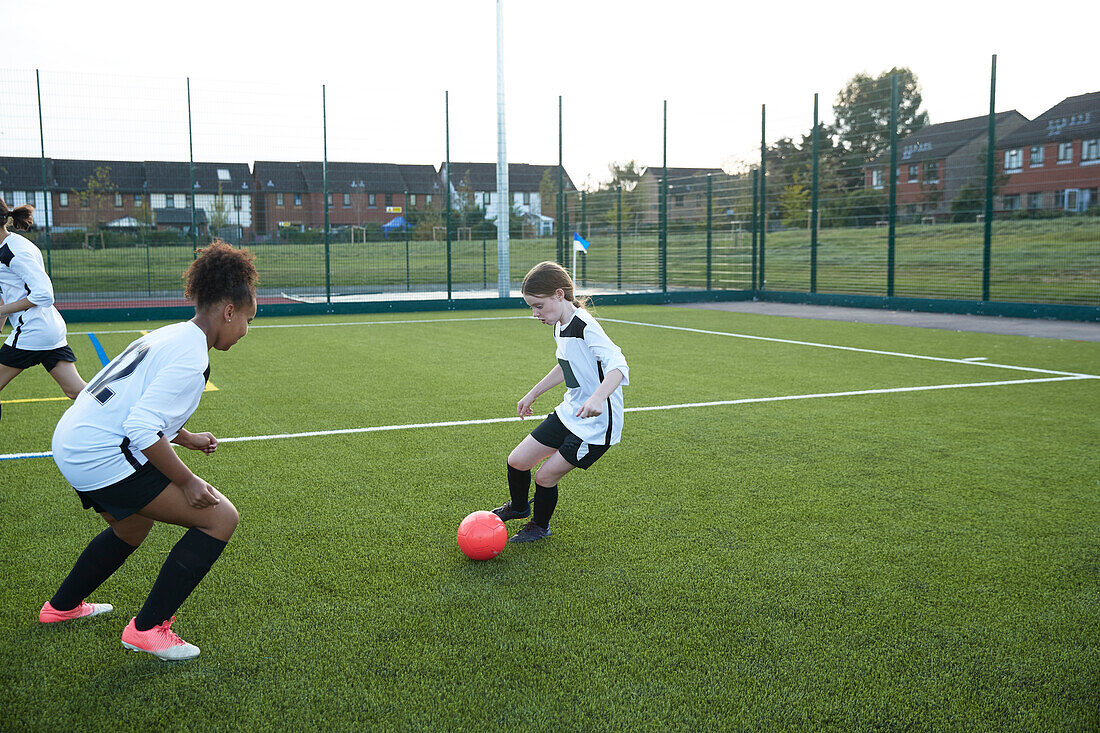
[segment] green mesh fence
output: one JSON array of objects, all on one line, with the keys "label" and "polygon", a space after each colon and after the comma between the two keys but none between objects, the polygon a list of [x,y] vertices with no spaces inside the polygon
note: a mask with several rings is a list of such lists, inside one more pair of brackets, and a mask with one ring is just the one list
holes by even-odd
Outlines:
[{"label": "green mesh fence", "polygon": [[[763,115],[761,140],[715,140],[714,150],[741,150],[710,167],[636,166],[610,182],[579,184],[552,159],[510,162],[510,280],[516,289],[530,265],[551,258],[573,269],[585,293],[759,290],[1100,306],[1100,92],[1058,101],[1033,121],[1013,110],[997,112],[990,176],[990,111],[979,94],[971,118],[928,120],[912,78],[902,73],[861,79],[821,106],[814,126],[815,100],[806,100],[805,114]],[[29,235],[43,249],[62,309],[183,304],[179,277],[200,246],[216,237],[256,252],[262,275],[261,299],[268,304],[497,296],[496,168],[492,149],[447,137],[454,112],[440,100],[437,139],[401,141],[409,161],[363,141],[402,139],[392,110],[362,104],[362,90],[289,81],[272,83],[1,70],[3,149],[0,156],[0,194],[10,206],[34,202],[36,228]],[[674,124],[663,141],[675,161],[679,133]],[[974,87],[989,91],[987,71],[974,70]],[[574,234],[591,244],[574,260]]]}]

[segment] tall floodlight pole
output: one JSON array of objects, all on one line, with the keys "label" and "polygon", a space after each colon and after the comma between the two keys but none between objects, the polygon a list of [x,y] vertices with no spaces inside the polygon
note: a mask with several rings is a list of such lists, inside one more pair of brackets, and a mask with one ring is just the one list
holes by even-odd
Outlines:
[{"label": "tall floodlight pole", "polygon": [[505,298],[510,296],[509,246],[510,215],[511,211],[505,133],[505,108],[503,58],[503,29],[502,0],[497,0],[496,7],[497,33],[497,147],[498,151],[497,172],[497,234],[498,256],[498,297]]}]

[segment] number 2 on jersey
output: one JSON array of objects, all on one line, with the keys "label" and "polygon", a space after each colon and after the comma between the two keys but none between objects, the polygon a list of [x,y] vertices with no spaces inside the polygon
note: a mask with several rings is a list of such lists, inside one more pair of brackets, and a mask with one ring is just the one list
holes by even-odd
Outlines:
[{"label": "number 2 on jersey", "polygon": [[90,393],[100,404],[105,404],[115,393],[108,387],[111,383],[131,375],[147,354],[149,349],[148,345],[141,343],[133,343],[125,351],[113,360],[102,374],[86,387],[86,391]]}]

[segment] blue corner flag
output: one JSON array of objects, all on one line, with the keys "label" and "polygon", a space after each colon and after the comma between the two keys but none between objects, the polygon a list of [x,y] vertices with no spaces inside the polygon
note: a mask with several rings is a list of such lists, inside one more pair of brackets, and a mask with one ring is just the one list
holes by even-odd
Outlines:
[{"label": "blue corner flag", "polygon": [[574,250],[584,252],[586,253],[590,245],[590,243],[575,232],[573,236]]}]

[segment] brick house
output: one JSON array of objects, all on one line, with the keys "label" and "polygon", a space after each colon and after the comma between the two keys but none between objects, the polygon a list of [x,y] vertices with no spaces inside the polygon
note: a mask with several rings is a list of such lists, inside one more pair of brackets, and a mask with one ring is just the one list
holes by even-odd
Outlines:
[{"label": "brick house", "polygon": [[131,226],[137,222],[147,220],[147,204],[144,166],[143,162],[94,160],[53,159],[53,179],[50,183],[52,208],[51,227],[61,230],[74,229],[94,229],[111,226]]},{"label": "brick house", "polygon": [[[669,223],[694,222],[705,221],[706,213],[706,196],[708,175],[714,178],[714,182],[729,178],[721,168],[699,168],[669,167],[667,171],[669,189],[667,202]],[[639,223],[646,225],[655,225],[659,223],[659,192],[660,178],[664,171],[663,166],[646,167],[634,192],[641,198]]]},{"label": "brick house", "polygon": [[1001,192],[997,206],[1001,211],[1038,210],[1081,212],[1100,203],[1100,91],[1067,98],[997,142],[997,149],[1008,179]]},{"label": "brick house", "polygon": [[[330,227],[363,226],[370,223],[385,224],[404,214],[409,206],[413,207],[438,205],[438,198],[442,188],[432,166],[382,163],[328,162],[329,218]],[[258,196],[257,202],[259,231],[264,234],[276,233],[280,225],[307,228],[324,227],[324,170],[322,161],[283,162],[273,161],[256,161],[253,175]]]},{"label": "brick house", "polygon": [[[49,213],[49,224],[54,225],[54,204],[46,206],[46,199],[42,192],[43,182],[42,159],[37,157],[0,157],[0,194],[10,209],[28,203],[35,207],[33,218],[36,229],[45,226],[47,213]],[[46,158],[46,172],[47,184],[53,188],[54,176],[52,159]]]},{"label": "brick house", "polygon": [[[253,229],[253,178],[247,164],[202,162],[194,163],[193,184],[190,162],[158,161],[146,161],[144,165],[146,189],[154,216],[154,224],[157,229],[179,229],[177,210],[185,210],[187,223],[185,231],[190,229],[190,196],[194,196],[197,229],[204,231],[199,225],[198,211],[204,211],[213,235],[239,240],[251,236]],[[166,215],[173,223],[161,220]],[[216,226],[220,231],[212,231]]]},{"label": "brick house", "polygon": [[[982,155],[988,141],[988,115],[929,125],[898,141],[896,201],[898,217],[946,217],[962,186],[969,181],[984,181],[985,171]],[[881,155],[865,168],[865,187],[887,191],[887,170],[889,166],[889,151]],[[999,139],[1028,123],[1027,118],[1015,110],[996,114],[996,134]]]},{"label": "brick house", "polygon": [[[508,163],[509,191],[512,201],[512,207],[532,223],[553,219],[556,215],[557,201],[542,202],[540,190],[544,176],[548,174],[556,191],[558,166],[537,165],[522,163]],[[459,191],[469,192],[473,198],[472,204],[484,208],[487,220],[496,220],[497,194],[496,163],[457,162],[453,160],[450,164],[451,176],[451,191],[457,206],[463,204]],[[562,188],[567,194],[576,190],[567,172],[563,170]],[[446,180],[446,163],[441,163],[438,175],[441,182]]]}]

